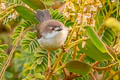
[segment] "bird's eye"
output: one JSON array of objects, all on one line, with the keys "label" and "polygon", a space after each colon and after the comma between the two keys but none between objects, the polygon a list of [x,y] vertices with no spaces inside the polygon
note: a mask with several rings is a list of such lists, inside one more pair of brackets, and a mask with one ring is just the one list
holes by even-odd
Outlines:
[{"label": "bird's eye", "polygon": [[49,26],[50,30],[55,30],[55,27],[51,26]]}]

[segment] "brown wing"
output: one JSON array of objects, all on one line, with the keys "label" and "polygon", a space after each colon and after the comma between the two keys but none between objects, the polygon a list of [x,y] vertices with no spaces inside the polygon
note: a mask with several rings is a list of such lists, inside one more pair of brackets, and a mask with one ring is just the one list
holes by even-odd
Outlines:
[{"label": "brown wing", "polygon": [[40,24],[45,21],[52,19],[51,18],[49,11],[50,10],[37,10],[36,14],[35,12],[36,18],[39,22],[39,23],[41,23],[36,25],[37,35],[37,36],[39,40],[42,36],[40,32]]},{"label": "brown wing", "polygon": [[37,37],[39,40],[42,36],[39,29],[40,24],[37,24],[35,28],[36,28],[37,32]]},{"label": "brown wing", "polygon": [[35,14],[38,21],[41,23],[45,21],[52,19],[51,18],[49,11],[50,10],[37,10],[36,14]]}]

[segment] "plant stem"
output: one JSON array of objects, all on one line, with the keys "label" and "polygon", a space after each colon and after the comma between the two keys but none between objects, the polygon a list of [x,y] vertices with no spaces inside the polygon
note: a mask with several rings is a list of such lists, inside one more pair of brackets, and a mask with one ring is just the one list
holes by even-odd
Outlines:
[{"label": "plant stem", "polygon": [[48,49],[48,71],[51,70],[50,58],[50,51]]},{"label": "plant stem", "polygon": [[109,66],[103,67],[92,67],[96,70],[106,70],[115,66],[119,64],[117,61],[116,63],[108,65]]},{"label": "plant stem", "polygon": [[18,3],[17,5],[13,5],[9,7],[5,10],[0,13],[0,16],[3,14],[7,13],[10,9],[12,9],[17,6],[19,6]]},{"label": "plant stem", "polygon": [[10,14],[14,12],[16,10],[13,9],[7,13],[1,18],[0,17],[0,21],[1,21]]},{"label": "plant stem", "polygon": [[119,70],[117,71],[112,75],[110,76],[105,80],[112,80],[113,77],[120,73],[120,70]]},{"label": "plant stem", "polygon": [[96,79],[93,73],[89,72],[91,73],[89,73],[92,79],[92,80],[96,80]]},{"label": "plant stem", "polygon": [[69,45],[65,48],[69,50],[71,48],[76,45],[80,43],[83,39],[78,39],[80,40],[77,40],[69,44]]},{"label": "plant stem", "polygon": [[[69,75],[69,72],[65,69],[67,68],[63,68],[63,71],[65,76]],[[59,62],[60,66],[64,66],[63,65],[62,61]],[[58,58],[57,54],[56,57],[57,58]],[[58,69],[57,68],[57,70],[58,70]],[[54,70],[54,72],[55,72],[55,71]]]},{"label": "plant stem", "polygon": [[78,77],[82,77],[82,75],[76,74],[72,73],[74,74],[71,74],[65,77],[63,80],[73,80],[73,79]]},{"label": "plant stem", "polygon": [[54,73],[60,70],[61,68],[62,70],[65,66],[65,64],[62,64],[58,69],[54,70],[54,72],[52,73]]},{"label": "plant stem", "polygon": [[65,46],[67,46],[70,42],[74,33],[76,29],[76,23],[73,27],[73,28],[68,37],[68,41],[67,39]]},{"label": "plant stem", "polygon": [[[76,44],[74,47],[73,57],[72,55],[73,60],[75,60],[77,54],[78,48],[78,46]],[[78,32],[79,34],[80,26],[76,31],[76,40],[78,40]]]},{"label": "plant stem", "polygon": [[96,67],[100,62],[96,61],[96,62],[92,64],[92,67]]},{"label": "plant stem", "polygon": [[0,80],[2,80],[2,78],[6,70],[9,65],[12,58],[14,52],[18,44],[18,43],[22,36],[24,29],[24,27],[22,27],[21,31],[17,39],[16,38],[16,42],[11,51],[6,62],[3,67],[0,74]]},{"label": "plant stem", "polygon": [[82,54],[79,59],[79,61],[81,61],[85,58],[86,54]]}]

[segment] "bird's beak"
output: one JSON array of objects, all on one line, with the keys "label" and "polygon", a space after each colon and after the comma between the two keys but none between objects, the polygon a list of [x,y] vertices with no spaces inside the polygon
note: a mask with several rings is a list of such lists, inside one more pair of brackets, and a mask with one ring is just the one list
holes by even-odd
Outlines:
[{"label": "bird's beak", "polygon": [[63,28],[59,28],[55,31],[61,31],[62,29]]}]

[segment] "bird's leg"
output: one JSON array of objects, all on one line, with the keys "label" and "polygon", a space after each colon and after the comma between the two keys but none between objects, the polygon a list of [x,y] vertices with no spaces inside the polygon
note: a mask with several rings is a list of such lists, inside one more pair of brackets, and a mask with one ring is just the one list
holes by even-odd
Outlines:
[{"label": "bird's leg", "polygon": [[50,51],[48,51],[48,70],[50,73],[51,69],[50,58]]}]

